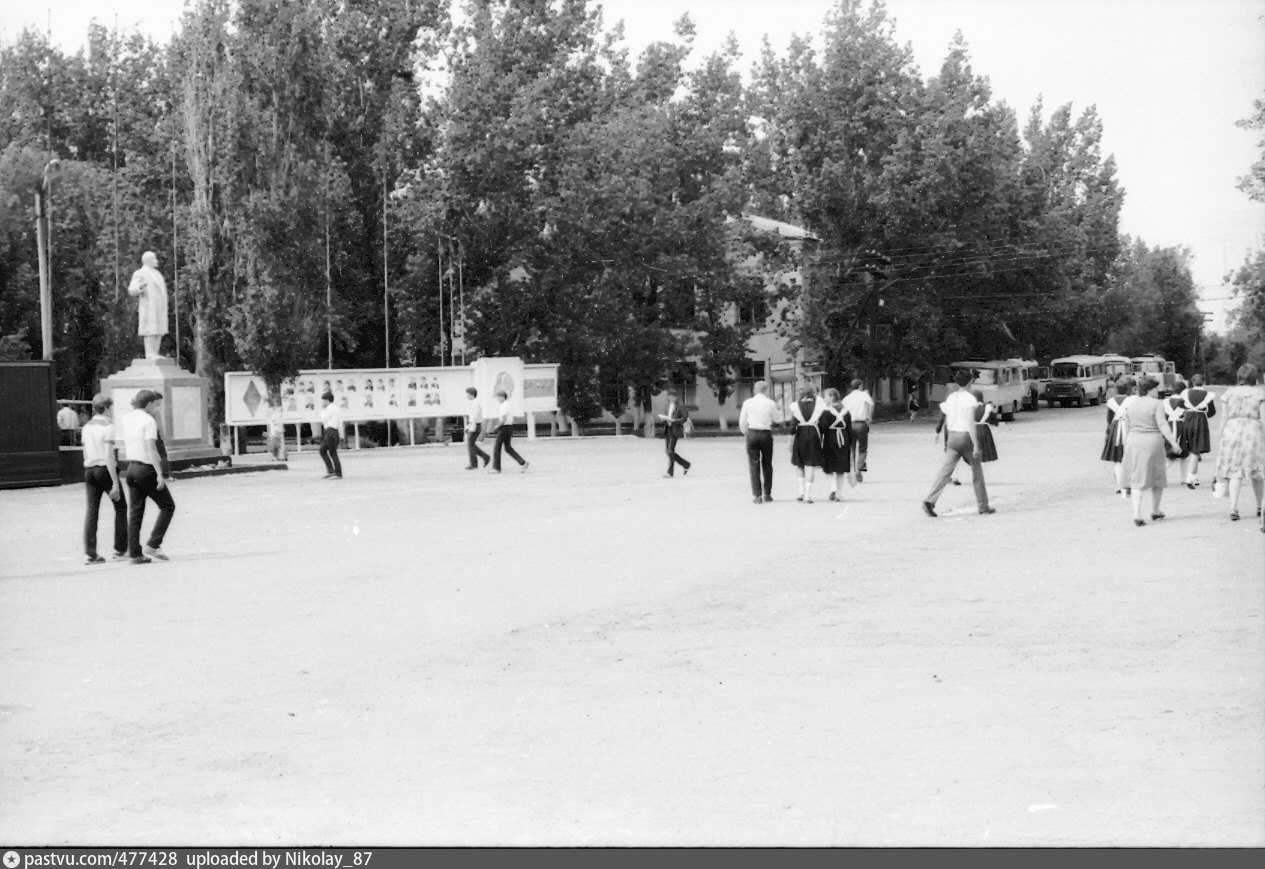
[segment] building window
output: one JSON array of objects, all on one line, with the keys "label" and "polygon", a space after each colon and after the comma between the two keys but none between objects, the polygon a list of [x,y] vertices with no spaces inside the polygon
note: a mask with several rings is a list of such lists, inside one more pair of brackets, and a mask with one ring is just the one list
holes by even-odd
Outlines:
[{"label": "building window", "polygon": [[762,326],[768,317],[768,306],[767,299],[761,298],[737,303],[737,322],[741,325],[751,325],[757,327]]}]

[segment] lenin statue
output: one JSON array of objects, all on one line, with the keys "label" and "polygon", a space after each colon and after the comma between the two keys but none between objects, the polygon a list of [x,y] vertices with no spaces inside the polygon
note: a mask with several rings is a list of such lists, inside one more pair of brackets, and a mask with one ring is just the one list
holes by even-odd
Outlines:
[{"label": "lenin statue", "polygon": [[142,267],[134,272],[128,287],[128,294],[138,298],[138,334],[143,340],[146,359],[161,358],[159,351],[162,337],[168,333],[168,297],[164,278],[157,268],[158,260],[155,252],[147,251],[142,255]]}]

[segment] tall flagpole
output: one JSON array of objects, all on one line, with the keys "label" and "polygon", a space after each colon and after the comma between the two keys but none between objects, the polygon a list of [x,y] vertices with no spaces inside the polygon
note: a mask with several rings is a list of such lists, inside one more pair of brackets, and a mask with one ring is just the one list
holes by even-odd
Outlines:
[{"label": "tall flagpole", "polygon": [[439,288],[438,298],[439,302],[439,353],[440,365],[443,366],[444,352],[444,281],[443,258],[443,237],[442,233],[437,240],[437,253]]},{"label": "tall flagpole", "polygon": [[173,287],[173,305],[175,342],[173,356],[178,366],[180,362],[180,332],[178,262],[178,233],[176,211],[176,145],[173,138],[172,149],[172,210],[173,256],[172,265]]},{"label": "tall flagpole", "polygon": [[387,238],[387,173],[384,144],[383,198],[383,260],[384,308],[384,367],[390,368],[389,312],[388,287]]},{"label": "tall flagpole", "polygon": [[326,140],[325,152],[326,178],[324,203],[325,233],[325,267],[327,318],[327,368],[332,370],[332,293],[329,214],[329,193],[330,179],[329,156],[329,144]]}]

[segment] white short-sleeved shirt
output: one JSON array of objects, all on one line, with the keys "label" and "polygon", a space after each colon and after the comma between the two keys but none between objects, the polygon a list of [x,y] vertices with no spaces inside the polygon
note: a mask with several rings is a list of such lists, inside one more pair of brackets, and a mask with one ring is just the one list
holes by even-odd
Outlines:
[{"label": "white short-sleeved shirt", "polygon": [[508,400],[501,403],[499,407],[498,414],[501,425],[508,426],[513,425],[514,414]]},{"label": "white short-sleeved shirt", "polygon": [[863,389],[854,389],[844,396],[842,402],[843,409],[851,414],[853,422],[867,422],[871,420],[875,404],[870,394]]},{"label": "white short-sleeved shirt", "polygon": [[96,416],[82,429],[83,467],[106,466],[114,461],[115,426],[108,417]]},{"label": "white short-sleeved shirt", "polygon": [[77,413],[71,408],[67,406],[60,409],[56,418],[60,429],[65,430],[72,431],[80,428],[79,417]]},{"label": "white short-sleeved shirt", "polygon": [[146,441],[156,441],[158,436],[157,424],[155,420],[147,411],[137,408],[125,415],[121,421],[122,439],[128,461],[149,462],[150,454],[146,446]]},{"label": "white short-sleeved shirt", "polygon": [[739,424],[741,430],[770,431],[775,422],[781,422],[781,414],[780,409],[776,403],[765,395],[759,393],[744,401],[741,407]]},{"label": "white short-sleeved shirt", "polygon": [[321,410],[321,422],[324,428],[334,430],[341,438],[343,425],[343,420],[341,408],[336,403],[331,403]]},{"label": "white short-sleeved shirt", "polygon": [[940,405],[946,417],[946,430],[950,432],[965,433],[969,434],[974,428],[976,422],[975,417],[975,409],[980,403],[968,390],[960,389],[952,394]]},{"label": "white short-sleeved shirt", "polygon": [[469,400],[468,419],[466,427],[466,432],[477,432],[483,420],[482,403],[477,397]]}]

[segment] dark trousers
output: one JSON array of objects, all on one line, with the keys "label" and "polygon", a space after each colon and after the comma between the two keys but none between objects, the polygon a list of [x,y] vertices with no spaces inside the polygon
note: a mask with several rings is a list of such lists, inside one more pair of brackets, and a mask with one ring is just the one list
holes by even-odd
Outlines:
[{"label": "dark trousers", "polygon": [[[100,501],[103,496],[109,499],[109,494],[112,489],[112,481],[108,470],[104,465],[85,468],[85,489],[87,500],[87,508],[84,527],[84,552],[90,558],[97,555],[97,539]],[[114,512],[113,552],[121,554],[128,550],[128,507],[124,493],[120,491],[118,501],[109,500]]]},{"label": "dark trousers", "polygon": [[690,463],[679,456],[675,451],[679,438],[673,434],[670,425],[665,435],[665,448],[668,460],[667,474],[671,477],[674,473],[675,464],[679,464],[687,471],[690,467]]},{"label": "dark trousers", "polygon": [[468,467],[473,468],[478,466],[478,460],[482,460],[485,467],[490,459],[489,455],[478,446],[477,441],[480,433],[477,430],[472,432],[466,432],[466,443],[468,454]]},{"label": "dark trousers", "polygon": [[772,431],[748,430],[746,437],[746,448],[748,459],[752,496],[771,496],[773,465],[773,438]]},{"label": "dark trousers", "polygon": [[126,473],[126,482],[129,495],[128,518],[128,553],[133,559],[142,555],[140,538],[146,499],[152,499],[160,511],[146,545],[152,548],[160,548],[175,510],[175,503],[168,488],[158,489],[159,478],[156,470],[149,464],[132,461]]},{"label": "dark trousers", "polygon": [[501,470],[501,455],[503,450],[521,466],[526,462],[513,448],[511,444],[512,428],[506,424],[497,429],[493,452],[492,465],[493,470]]},{"label": "dark trousers", "polygon": [[342,478],[342,470],[338,452],[338,447],[340,438],[338,433],[332,429],[326,428],[323,432],[321,445],[319,449],[319,453],[327,469],[327,473]]},{"label": "dark trousers", "polygon": [[869,421],[855,421],[852,425],[852,470],[864,472],[868,470],[867,464],[868,448],[868,436],[870,429]]}]

